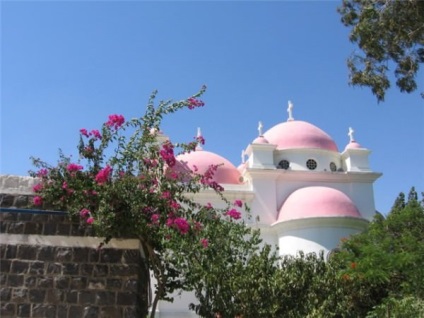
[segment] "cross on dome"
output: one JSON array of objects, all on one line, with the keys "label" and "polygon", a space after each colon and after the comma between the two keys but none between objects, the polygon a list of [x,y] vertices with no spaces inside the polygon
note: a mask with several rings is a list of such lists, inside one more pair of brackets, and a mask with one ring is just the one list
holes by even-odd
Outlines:
[{"label": "cross on dome", "polygon": [[261,121],[259,121],[258,125],[258,129],[259,137],[262,137],[263,136],[263,132],[262,128],[263,130],[263,125]]},{"label": "cross on dome", "polygon": [[349,127],[348,135],[350,139],[350,142],[354,142],[355,140],[353,135],[355,131],[354,131],[352,127]]},{"label": "cross on dome", "polygon": [[197,137],[196,135],[197,144],[195,150],[203,150],[202,145],[201,147],[202,143],[201,140],[203,140],[202,131],[201,133],[201,129],[199,126],[197,129]]},{"label": "cross on dome", "polygon": [[294,107],[293,103],[289,100],[288,102],[288,106],[287,110],[288,114],[288,118],[287,121],[292,121],[294,120],[293,115],[293,107]]}]

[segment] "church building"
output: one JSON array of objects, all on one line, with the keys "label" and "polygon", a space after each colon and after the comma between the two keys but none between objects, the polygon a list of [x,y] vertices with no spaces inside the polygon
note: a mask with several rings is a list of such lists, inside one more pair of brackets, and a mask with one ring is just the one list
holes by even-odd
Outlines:
[{"label": "church building", "polygon": [[[229,200],[240,199],[247,203],[250,208],[251,217],[245,221],[253,227],[260,228],[263,240],[273,246],[278,246],[280,255],[296,255],[300,250],[306,253],[323,251],[326,256],[338,246],[341,239],[355,233],[364,230],[376,212],[374,199],[373,184],[382,174],[371,170],[369,163],[370,151],[355,140],[353,128],[349,128],[347,144],[341,150],[327,133],[311,123],[293,119],[293,104],[288,102],[288,119],[263,132],[263,125],[259,122],[258,135],[242,152],[242,163],[237,167],[220,155],[205,150],[198,146],[196,151],[178,156],[180,163],[203,174],[211,165],[220,165],[213,179],[225,188],[224,193]],[[161,303],[159,307],[159,317],[188,317],[195,314],[188,312],[189,295],[176,296],[174,303]],[[217,199],[212,191],[205,191],[196,196],[195,200],[205,204]],[[202,134],[198,129],[198,138]]]}]

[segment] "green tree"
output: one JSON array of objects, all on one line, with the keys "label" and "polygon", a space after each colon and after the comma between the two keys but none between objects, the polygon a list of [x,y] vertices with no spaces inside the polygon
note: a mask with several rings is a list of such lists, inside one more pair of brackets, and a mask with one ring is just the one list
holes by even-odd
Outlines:
[{"label": "green tree", "polygon": [[[391,61],[394,65],[394,74],[396,78],[396,84],[400,91],[410,93],[417,89],[417,82],[416,77],[418,73],[420,64],[424,63],[424,2],[420,0],[399,1],[395,0],[343,0],[342,4],[338,9],[343,24],[351,29],[349,38],[351,42],[356,43],[362,53],[355,53],[349,58],[347,63],[350,73],[350,84],[370,87],[378,101],[383,101],[387,90],[390,86],[390,81],[387,73],[392,66]],[[424,97],[424,93],[420,94]]]},{"label": "green tree", "polygon": [[330,262],[340,266],[336,273],[343,281],[339,301],[351,316],[347,314],[341,314],[342,317],[365,317],[374,313],[381,313],[384,308],[389,314],[392,309],[397,311],[400,317],[408,317],[400,314],[406,310],[404,304],[413,299],[414,306],[421,306],[424,298],[424,271],[421,265],[424,261],[424,207],[418,200],[416,191],[413,187],[408,196],[409,201],[405,202],[405,196],[401,193],[396,200],[393,208],[386,218],[378,213],[366,231],[353,236],[342,244],[341,252],[335,255]]}]

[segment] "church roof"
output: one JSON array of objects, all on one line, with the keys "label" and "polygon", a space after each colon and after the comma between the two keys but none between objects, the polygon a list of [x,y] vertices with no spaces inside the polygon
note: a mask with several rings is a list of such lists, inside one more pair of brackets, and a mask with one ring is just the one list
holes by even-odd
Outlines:
[{"label": "church roof", "polygon": [[322,217],[347,217],[362,218],[357,208],[350,198],[347,195],[340,191],[332,188],[321,186],[311,186],[309,187],[301,188],[290,194],[281,207],[278,216],[278,222],[299,219]]},{"label": "church roof", "polygon": [[333,139],[329,135],[319,128],[305,121],[289,120],[289,121],[278,124],[264,133],[264,136],[269,143],[277,145],[278,150],[288,149],[309,148],[325,149],[326,150],[338,152],[337,146]]}]

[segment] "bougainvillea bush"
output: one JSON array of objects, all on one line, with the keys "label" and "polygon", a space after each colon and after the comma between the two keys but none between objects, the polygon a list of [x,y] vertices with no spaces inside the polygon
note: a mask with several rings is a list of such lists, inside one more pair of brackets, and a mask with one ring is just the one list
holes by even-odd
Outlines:
[{"label": "bougainvillea bush", "polygon": [[[145,273],[153,272],[157,282],[150,315],[154,317],[158,299],[172,300],[168,296],[176,290],[192,290],[194,286],[192,279],[205,279],[204,262],[212,263],[210,255],[218,255],[218,249],[229,248],[227,255],[240,255],[239,242],[244,250],[260,242],[257,237],[246,246],[243,238],[252,233],[241,218],[240,209],[243,203],[239,200],[230,203],[223,195],[223,188],[213,180],[214,173],[220,166],[211,166],[203,176],[193,171],[177,169],[176,152],[192,152],[199,143],[204,143],[204,139],[199,137],[188,143],[173,143],[160,134],[160,125],[163,116],[185,108],[192,109],[204,106],[200,98],[205,90],[204,86],[198,93],[184,100],[160,102],[155,106],[156,92],[151,95],[144,116],[127,120],[121,114],[110,115],[100,130],[84,128],[80,129],[80,139],[78,147],[79,159],[75,161],[61,153],[58,164],[53,166],[33,157],[33,162],[38,170],[30,173],[35,177],[41,181],[35,188],[34,206],[68,211],[73,218],[79,218],[83,224],[93,227],[96,235],[105,238],[105,243],[113,237],[135,237],[139,239],[145,256]],[[212,189],[226,204],[224,209],[216,209],[209,204],[204,206],[188,198],[193,194],[206,189]],[[227,239],[215,237],[216,229],[225,225]],[[214,311],[213,299],[206,311]],[[192,275],[185,275],[189,270]]]}]

